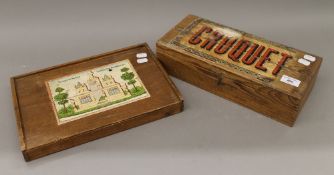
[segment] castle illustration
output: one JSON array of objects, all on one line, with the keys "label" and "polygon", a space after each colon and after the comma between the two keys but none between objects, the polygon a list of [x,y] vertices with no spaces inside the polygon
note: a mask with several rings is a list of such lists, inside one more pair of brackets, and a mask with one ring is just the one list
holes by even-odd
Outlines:
[{"label": "castle illustration", "polygon": [[77,82],[74,87],[76,95],[69,97],[69,101],[73,106],[75,111],[81,110],[80,111],[88,109],[99,104],[100,104],[117,100],[122,99],[132,95],[128,92],[128,88],[126,84],[122,87],[121,83],[116,82],[114,78],[110,75],[105,75],[101,78],[97,76],[95,76],[93,72],[90,72],[89,79],[85,82]]}]

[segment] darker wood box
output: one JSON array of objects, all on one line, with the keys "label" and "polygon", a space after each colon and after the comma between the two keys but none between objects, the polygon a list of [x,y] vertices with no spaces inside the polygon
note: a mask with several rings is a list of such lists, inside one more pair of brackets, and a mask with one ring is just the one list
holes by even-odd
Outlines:
[{"label": "darker wood box", "polygon": [[[183,108],[183,101],[180,94],[160,64],[152,53],[147,44],[138,45],[95,56],[15,77],[11,79],[12,90],[21,150],[26,161],[28,161],[112,134],[181,112]],[[137,56],[138,52],[143,54]]]},{"label": "darker wood box", "polygon": [[174,27],[157,42],[157,56],[169,74],[215,94],[240,104],[289,126],[293,126],[298,115],[311,91],[317,76],[322,60],[322,58],[309,53],[266,40],[256,36],[195,16],[189,15]]}]

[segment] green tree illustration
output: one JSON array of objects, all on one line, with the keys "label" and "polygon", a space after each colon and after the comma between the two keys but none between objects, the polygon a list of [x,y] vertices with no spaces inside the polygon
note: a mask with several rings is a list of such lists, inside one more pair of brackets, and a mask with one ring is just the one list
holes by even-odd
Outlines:
[{"label": "green tree illustration", "polygon": [[126,81],[127,81],[128,84],[133,86],[136,92],[137,91],[138,91],[137,87],[135,86],[136,80],[134,78],[135,76],[133,72],[128,72],[129,70],[129,68],[125,67],[121,69],[121,73],[122,71],[123,73],[121,76],[122,79]]},{"label": "green tree illustration", "polygon": [[55,91],[55,92],[59,93],[58,94],[54,96],[54,98],[58,103],[59,105],[63,105],[64,110],[65,114],[67,112],[66,103],[70,102],[68,100],[68,93],[62,92],[66,89],[60,88],[62,87],[57,87]]}]

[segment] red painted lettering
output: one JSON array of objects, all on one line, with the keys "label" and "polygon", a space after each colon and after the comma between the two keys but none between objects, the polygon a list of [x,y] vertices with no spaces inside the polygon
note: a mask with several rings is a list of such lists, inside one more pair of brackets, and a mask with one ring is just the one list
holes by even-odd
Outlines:
[{"label": "red painted lettering", "polygon": [[201,41],[200,37],[204,32],[209,33],[212,31],[212,28],[205,26],[204,26],[190,38],[188,42],[191,44],[195,45],[199,44],[202,40]]}]

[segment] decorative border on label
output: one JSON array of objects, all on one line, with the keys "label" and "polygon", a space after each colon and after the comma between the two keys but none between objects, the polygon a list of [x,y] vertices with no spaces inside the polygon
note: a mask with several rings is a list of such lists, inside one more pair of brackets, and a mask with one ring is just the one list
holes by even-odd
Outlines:
[{"label": "decorative border on label", "polygon": [[[202,22],[207,22],[205,23],[211,24],[224,28],[230,28],[211,21],[200,18],[199,18],[190,23],[187,27],[182,30],[175,38],[171,40],[168,44],[172,46],[177,46],[175,47],[180,48],[185,51],[189,53],[200,57],[213,62],[229,66],[230,67],[241,72],[243,72],[250,75],[255,78],[265,83],[269,83],[269,82],[273,81],[273,79],[268,77],[263,76],[260,74],[255,72],[239,66],[220,59],[218,58],[203,52],[197,50],[187,46],[180,43],[181,39],[187,34],[197,25]],[[244,32],[234,29],[232,30],[234,30],[241,33],[242,35],[246,34]]]}]

